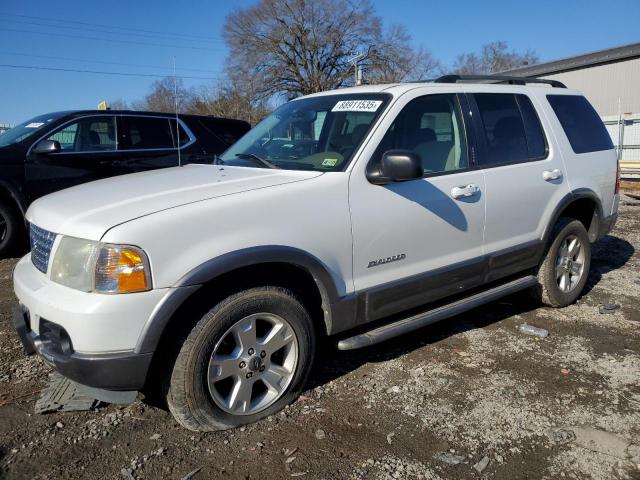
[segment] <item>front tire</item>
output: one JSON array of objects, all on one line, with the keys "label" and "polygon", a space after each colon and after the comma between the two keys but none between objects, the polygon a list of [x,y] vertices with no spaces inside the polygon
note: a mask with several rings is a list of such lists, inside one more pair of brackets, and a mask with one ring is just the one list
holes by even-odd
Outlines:
[{"label": "front tire", "polygon": [[586,229],[581,221],[562,217],[557,223],[552,232],[551,241],[537,275],[539,284],[536,289],[537,296],[545,305],[556,308],[568,306],[576,301],[581,294],[586,284],[589,272],[591,259],[591,246]]},{"label": "front tire", "polygon": [[25,232],[24,223],[21,214],[14,206],[9,204],[5,200],[0,200],[0,258],[5,258],[15,253],[24,237]]},{"label": "front tire", "polygon": [[274,413],[293,401],[300,395],[310,372],[315,351],[315,339],[312,321],[307,311],[290,291],[277,287],[262,287],[246,290],[231,296],[219,303],[203,316],[189,334],[180,349],[172,371],[167,401],[170,411],[179,423],[190,430],[199,431],[223,430],[254,422]]}]

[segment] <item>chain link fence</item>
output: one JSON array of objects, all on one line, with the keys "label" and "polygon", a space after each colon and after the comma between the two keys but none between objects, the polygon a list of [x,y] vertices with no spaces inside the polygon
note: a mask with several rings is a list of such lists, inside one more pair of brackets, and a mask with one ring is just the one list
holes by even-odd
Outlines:
[{"label": "chain link fence", "polygon": [[619,115],[601,117],[611,137],[616,148],[621,169],[621,173],[623,177],[636,178],[640,178],[640,113],[632,114],[627,113]]}]

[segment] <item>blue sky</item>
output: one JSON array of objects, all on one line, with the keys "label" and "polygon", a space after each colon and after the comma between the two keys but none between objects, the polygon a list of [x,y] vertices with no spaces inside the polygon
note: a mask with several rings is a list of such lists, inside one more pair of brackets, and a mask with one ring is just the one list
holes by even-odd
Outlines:
[{"label": "blue sky", "polygon": [[[110,0],[106,2],[79,0],[1,0],[0,5],[0,64],[148,74],[171,74],[174,57],[179,75],[216,78],[221,77],[226,53],[221,31],[225,16],[235,8],[251,5],[256,0],[193,0],[189,1],[149,0]],[[533,49],[543,61],[639,41],[640,0],[579,0],[562,2],[542,0],[525,4],[512,0],[436,0],[375,0],[374,5],[386,24],[401,23],[408,28],[415,44],[428,48],[434,56],[446,64],[451,64],[458,53],[477,50],[483,43],[502,39],[517,50]],[[124,99],[130,101],[143,97],[154,78],[7,68],[0,66],[0,122],[17,123],[37,114],[64,109],[94,108],[102,100]],[[102,29],[118,27],[120,36],[100,32],[101,28],[87,24],[106,25]],[[187,86],[216,81],[208,78],[184,80]],[[183,37],[161,38],[148,31],[159,31]]]}]

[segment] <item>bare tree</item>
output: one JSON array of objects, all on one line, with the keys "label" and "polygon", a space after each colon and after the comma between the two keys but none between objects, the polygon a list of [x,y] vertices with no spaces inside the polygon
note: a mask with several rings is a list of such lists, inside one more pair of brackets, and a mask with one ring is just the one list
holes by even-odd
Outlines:
[{"label": "bare tree", "polygon": [[393,25],[387,32],[380,36],[375,48],[371,53],[370,58],[365,61],[364,69],[368,83],[387,83],[424,79],[440,67],[439,62],[432,56],[430,52],[422,48],[414,49],[411,45],[411,37],[403,25]]},{"label": "bare tree", "polygon": [[108,102],[108,105],[111,110],[127,110],[130,108],[128,104],[124,99],[120,98]]},{"label": "bare tree", "polygon": [[182,79],[174,79],[174,77],[166,77],[153,83],[149,94],[147,94],[144,100],[132,102],[133,108],[137,110],[143,110],[161,112],[172,112],[176,111],[176,98],[177,100],[177,111],[185,114],[191,99],[191,93],[184,85]]},{"label": "bare tree", "polygon": [[479,54],[473,52],[460,54],[455,61],[452,70],[453,73],[464,74],[484,74],[501,72],[526,65],[534,64],[538,62],[538,58],[534,51],[528,50],[522,53],[513,50],[509,50],[507,43],[503,41],[495,41],[487,44],[483,46]]},{"label": "bare tree", "polygon": [[[250,84],[239,85],[229,82],[222,82],[210,86],[204,85],[187,89],[179,79],[177,85],[178,113],[205,115],[242,119],[254,124],[259,121],[271,111],[265,100],[259,99],[254,93]],[[149,92],[144,99],[131,102],[132,109],[141,110],[164,112],[175,112],[175,85],[172,77],[168,77],[152,84]],[[126,102],[116,108],[127,108]],[[112,108],[116,109],[114,101]]]},{"label": "bare tree", "polygon": [[256,99],[250,89],[242,89],[231,83],[221,83],[213,86],[204,86],[192,90],[190,102],[187,109],[188,113],[203,115],[211,115],[219,117],[225,117],[245,120],[254,125],[271,112],[265,100]]},{"label": "bare tree", "polygon": [[354,70],[351,60],[357,52],[362,55],[361,60],[371,78],[394,81],[416,73],[421,67],[417,64],[430,65],[422,60],[431,58],[424,52],[413,52],[406,31],[398,27],[385,34],[381,22],[369,0],[260,0],[256,5],[232,12],[226,19],[224,36],[231,52],[227,62],[229,75],[233,81],[255,79],[256,95],[266,98],[281,94],[288,98],[353,84]]}]

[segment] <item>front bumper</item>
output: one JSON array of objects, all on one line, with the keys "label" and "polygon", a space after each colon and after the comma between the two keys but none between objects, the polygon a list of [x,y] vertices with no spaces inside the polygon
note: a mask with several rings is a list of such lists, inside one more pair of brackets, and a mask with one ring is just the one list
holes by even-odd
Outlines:
[{"label": "front bumper", "polygon": [[109,295],[82,292],[52,282],[46,275],[35,269],[28,254],[18,262],[14,271],[14,289],[19,302],[15,309],[13,318],[16,330],[21,339],[27,353],[38,353],[46,362],[63,375],[81,384],[103,390],[124,391],[138,390],[143,387],[152,356],[152,350],[137,351],[136,347],[142,336],[147,323],[166,292],[166,288],[131,294]]},{"label": "front bumper", "polygon": [[100,354],[85,354],[74,352],[71,347],[68,335],[64,329],[58,325],[50,322],[40,325],[43,332],[39,335],[30,329],[29,311],[23,305],[15,305],[13,311],[13,320],[15,328],[27,354],[38,353],[47,363],[64,376],[78,383],[99,389],[122,391],[129,391],[140,390],[144,385],[152,357],[152,353],[135,353],[131,352]]},{"label": "front bumper", "polygon": [[20,303],[26,307],[30,314],[30,327],[36,334],[40,334],[40,318],[61,325],[69,334],[75,351],[90,354],[98,353],[135,351],[146,324],[153,312],[169,289],[156,289],[144,292],[125,294],[103,294],[82,292],[53,282],[44,274],[35,268],[31,262],[30,255],[26,255],[16,265],[13,276],[14,291]]}]

